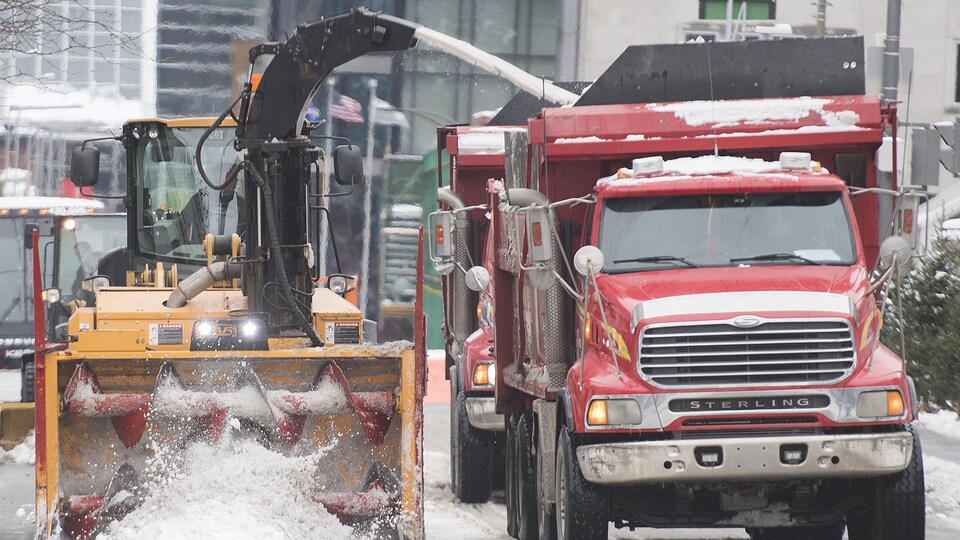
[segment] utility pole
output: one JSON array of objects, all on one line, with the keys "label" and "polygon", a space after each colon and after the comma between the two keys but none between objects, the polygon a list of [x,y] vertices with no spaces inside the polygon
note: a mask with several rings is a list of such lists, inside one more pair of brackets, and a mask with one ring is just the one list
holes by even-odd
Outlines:
[{"label": "utility pole", "polygon": [[[882,91],[881,98],[884,105],[897,101],[899,79],[900,57],[900,28],[901,0],[887,0],[887,19],[882,78]],[[888,226],[892,215],[893,201],[888,197],[879,197],[878,205],[880,241],[888,234]],[[878,187],[884,189],[893,189],[893,173],[878,172]],[[888,128],[884,136],[891,137],[895,150],[897,134]]]},{"label": "utility pole", "polygon": [[816,22],[816,37],[821,38],[825,37],[826,23],[826,14],[827,0],[817,0],[817,13],[815,18]]}]

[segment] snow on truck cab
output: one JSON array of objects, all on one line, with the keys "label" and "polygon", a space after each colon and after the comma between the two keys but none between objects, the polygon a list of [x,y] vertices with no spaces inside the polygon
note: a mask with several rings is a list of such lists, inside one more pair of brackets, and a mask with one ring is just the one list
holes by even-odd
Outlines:
[{"label": "snow on truck cab", "polygon": [[[574,107],[544,109],[527,124],[528,140],[506,156],[505,191],[489,196],[493,227],[493,272],[471,268],[466,283],[492,289],[497,411],[506,416],[508,531],[518,537],[605,538],[610,521],[618,527],[743,526],[752,537],[841,538],[845,527],[852,538],[921,538],[924,525],[922,459],[915,429],[916,401],[901,359],[879,342],[878,289],[909,257],[909,240],[896,236],[881,242],[875,157],[885,127],[895,122],[895,110],[862,93],[862,73],[823,75],[832,94],[769,84],[774,65],[762,75],[747,73],[740,86],[763,89],[749,99],[689,95],[683,80],[667,84],[658,94],[682,98],[674,103],[644,98],[625,103],[623,73],[598,80]],[[661,67],[678,56],[711,57],[713,64],[769,62],[770,46],[784,59],[862,57],[861,39],[824,42],[659,46],[626,52]]]}]

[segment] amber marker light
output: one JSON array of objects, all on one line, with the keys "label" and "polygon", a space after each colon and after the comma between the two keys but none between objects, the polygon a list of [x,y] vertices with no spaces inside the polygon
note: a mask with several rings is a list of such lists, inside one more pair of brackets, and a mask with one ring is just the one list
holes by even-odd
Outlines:
[{"label": "amber marker light", "polygon": [[600,399],[596,400],[592,401],[588,409],[587,416],[587,422],[592,425],[608,425],[607,404],[606,400]]},{"label": "amber marker light", "polygon": [[904,403],[901,394],[897,391],[887,391],[887,411],[889,416],[901,416],[904,412]]}]

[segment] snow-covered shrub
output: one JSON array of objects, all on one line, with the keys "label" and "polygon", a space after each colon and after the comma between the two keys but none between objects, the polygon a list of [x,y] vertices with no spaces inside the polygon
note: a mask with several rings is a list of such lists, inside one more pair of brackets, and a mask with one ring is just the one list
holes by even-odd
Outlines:
[{"label": "snow-covered shrub", "polygon": [[[893,280],[885,287],[884,324],[881,334],[881,341],[906,359],[907,371],[915,380],[920,399],[927,406],[960,409],[960,241],[949,239],[941,234],[935,241],[930,254],[923,259],[921,265],[901,280]],[[901,308],[904,334],[901,348],[900,319],[897,315]]]}]

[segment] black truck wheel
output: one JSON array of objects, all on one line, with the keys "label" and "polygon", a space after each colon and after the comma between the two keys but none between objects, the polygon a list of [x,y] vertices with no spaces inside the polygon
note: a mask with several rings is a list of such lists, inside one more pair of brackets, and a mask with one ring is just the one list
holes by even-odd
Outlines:
[{"label": "black truck wheel", "polygon": [[516,472],[517,484],[518,528],[517,532],[519,540],[533,540],[539,538],[537,521],[538,515],[536,488],[535,461],[532,450],[533,446],[533,432],[529,415],[522,415],[518,421],[516,433],[518,446],[517,458],[515,462],[518,468]]},{"label": "black truck wheel", "polygon": [[35,401],[35,380],[34,357],[31,355],[25,355],[22,360],[21,369],[21,402],[27,403]]},{"label": "black truck wheel", "polygon": [[[545,463],[545,453],[537,446],[536,459],[537,465],[535,470],[536,476],[537,506],[539,511],[538,524],[539,540],[557,540],[557,537],[555,505],[546,503],[545,493],[551,493],[554,489],[554,485],[544,485],[544,481],[540,476],[540,472],[546,470],[546,466],[555,467],[555,463]],[[543,440],[542,436],[536,440]]]},{"label": "black truck wheel", "polygon": [[913,437],[913,448],[911,458],[906,469],[894,475],[875,479],[873,496],[865,507],[852,509],[847,518],[847,529],[850,540],[876,540],[919,539],[925,536],[925,498],[922,454],[920,441],[915,424],[908,424],[906,429]]},{"label": "black truck wheel", "polygon": [[451,442],[452,490],[459,501],[466,503],[481,503],[489,500],[491,492],[491,437],[486,433],[473,427],[469,422],[466,410],[466,395],[460,390],[451,404],[452,413],[451,420]]},{"label": "black truck wheel", "polygon": [[556,498],[557,538],[561,540],[604,540],[608,537],[609,515],[607,492],[601,487],[591,484],[585,480],[581,471],[570,436],[565,428],[561,428],[556,447]]},{"label": "black truck wheel", "polygon": [[517,538],[519,525],[517,501],[518,497],[516,472],[518,468],[515,464],[517,459],[516,440],[517,416],[511,414],[506,417],[505,422],[505,488],[505,503],[507,515],[507,533],[512,538]]}]

